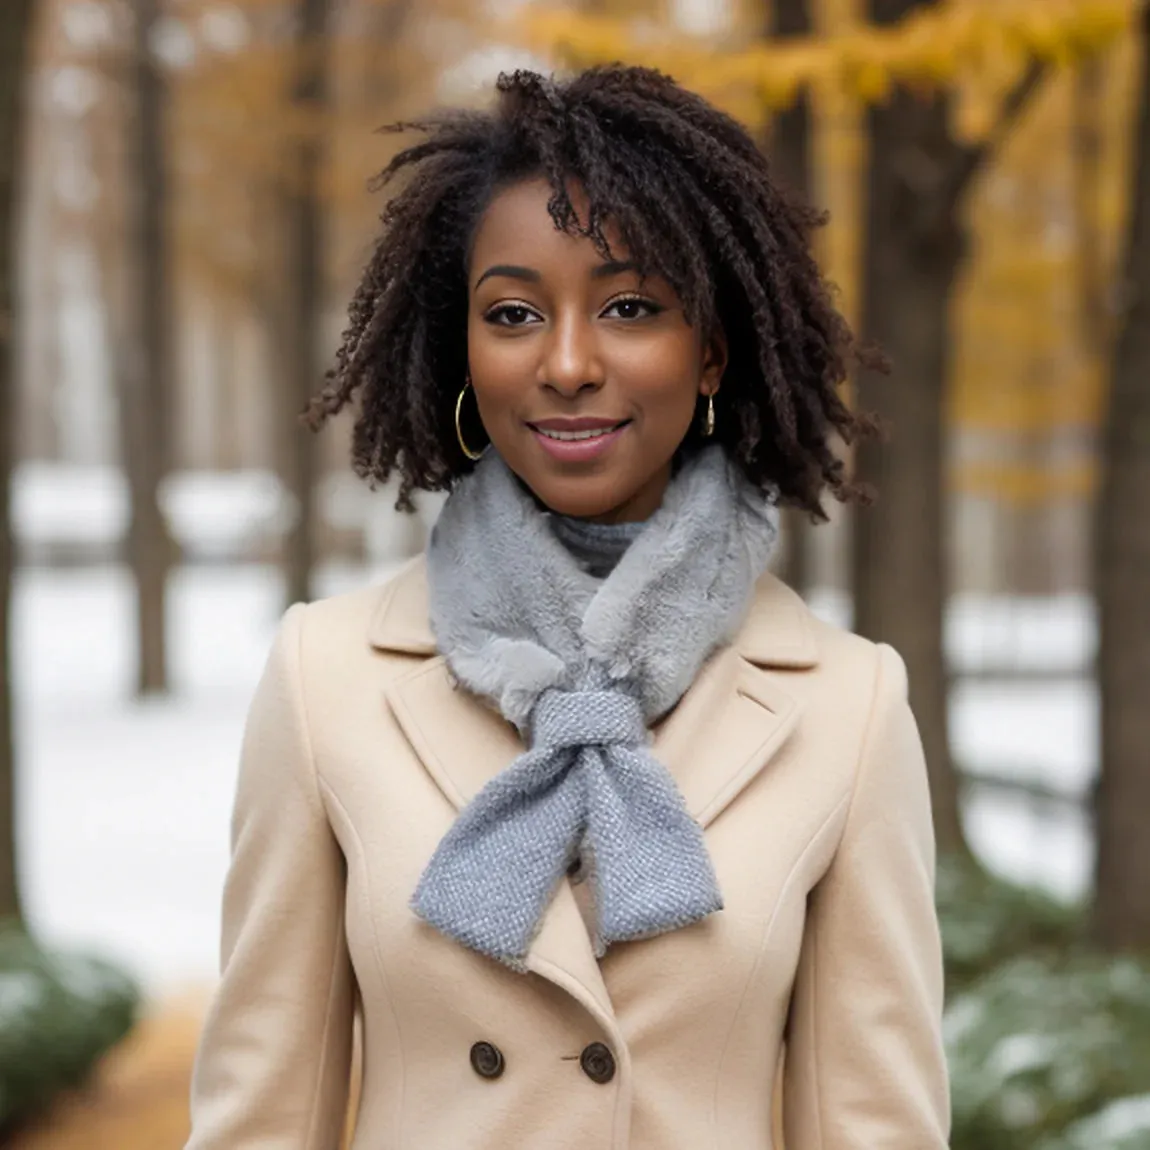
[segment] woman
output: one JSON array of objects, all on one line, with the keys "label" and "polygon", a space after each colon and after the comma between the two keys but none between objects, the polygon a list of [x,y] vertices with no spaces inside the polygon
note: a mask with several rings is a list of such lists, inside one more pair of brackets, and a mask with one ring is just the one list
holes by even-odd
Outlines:
[{"label": "woman", "polygon": [[856,497],[832,445],[868,429],[835,395],[855,347],[806,246],[813,217],[782,197],[750,137],[732,120],[655,72],[616,66],[557,84],[525,71],[500,78],[495,110],[443,115],[381,177],[405,175],[355,299],[336,369],[310,413],[316,424],[358,398],[354,466],[371,481],[399,475],[402,506],[416,490],[451,490],[426,554],[385,585],[288,611],[246,729],[224,910],[223,977],[197,1059],[190,1150],[336,1150],[347,1104],[353,1019],[363,1026],[362,1091],[352,1145],[358,1150],[586,1147],[639,1150],[763,1150],[772,1146],[772,1087],[781,1069],[786,1150],[941,1150],[948,1138],[940,947],[932,899],[934,853],[925,769],[898,655],[815,620],[798,597],[766,572],[781,502],[821,517],[821,496]]}]

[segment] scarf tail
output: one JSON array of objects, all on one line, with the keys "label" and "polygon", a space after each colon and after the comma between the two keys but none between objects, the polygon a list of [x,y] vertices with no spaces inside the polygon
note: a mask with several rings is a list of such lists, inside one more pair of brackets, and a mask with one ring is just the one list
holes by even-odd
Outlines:
[{"label": "scarf tail", "polygon": [[411,909],[427,923],[470,948],[513,965],[520,964],[528,952],[541,918],[566,868],[570,844],[578,839],[585,805],[579,779],[569,771],[570,753],[529,751],[505,771],[489,782],[461,813],[437,847],[412,896]]},{"label": "scarf tail", "polygon": [[600,939],[603,944],[652,936],[690,925],[723,908],[722,897],[701,827],[686,809],[682,796],[667,770],[645,750],[617,747],[605,749],[598,770],[589,770],[587,840],[596,864],[596,891]]}]

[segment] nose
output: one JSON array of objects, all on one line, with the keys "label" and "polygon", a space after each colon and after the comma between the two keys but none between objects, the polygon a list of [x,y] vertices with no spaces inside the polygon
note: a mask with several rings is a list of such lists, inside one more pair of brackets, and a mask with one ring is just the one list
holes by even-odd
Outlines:
[{"label": "nose", "polygon": [[583,391],[602,387],[604,380],[604,369],[592,322],[573,311],[558,317],[549,332],[543,358],[540,364],[539,383],[566,398],[573,398]]}]

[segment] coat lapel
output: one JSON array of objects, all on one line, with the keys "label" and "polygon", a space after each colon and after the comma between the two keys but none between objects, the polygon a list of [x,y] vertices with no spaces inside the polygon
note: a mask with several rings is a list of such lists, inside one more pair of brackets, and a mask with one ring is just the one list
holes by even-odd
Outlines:
[{"label": "coat lapel", "polygon": [[[454,685],[443,658],[438,655],[424,661],[388,686],[386,693],[390,707],[417,755],[444,795],[457,811],[463,808],[488,780],[509,765],[524,749],[515,727]],[[527,960],[527,968],[572,992],[609,1032],[615,1027],[613,1010],[590,939],[569,883],[564,879],[549,906]]]},{"label": "coat lapel", "polygon": [[[768,575],[760,582],[749,617],[734,643],[711,658],[682,702],[654,729],[653,752],[675,778],[691,814],[706,828],[758,776],[793,730],[799,716],[798,703],[766,668],[808,668],[818,660],[805,606],[793,592]],[[458,810],[524,750],[514,726],[454,683],[429,631],[425,567],[421,559],[410,564],[387,586],[372,620],[369,640],[377,648],[424,657],[386,687],[387,700],[410,745],[447,800]],[[528,960],[528,968],[577,995],[605,1027],[613,1028],[613,1012],[593,948],[569,884],[565,881],[548,909]]]},{"label": "coat lapel", "polygon": [[763,769],[794,728],[799,713],[796,700],[776,685],[764,671],[748,662],[734,648],[726,648],[710,660],[675,710],[654,730],[653,756],[666,766],[679,787],[691,814],[705,829]]}]

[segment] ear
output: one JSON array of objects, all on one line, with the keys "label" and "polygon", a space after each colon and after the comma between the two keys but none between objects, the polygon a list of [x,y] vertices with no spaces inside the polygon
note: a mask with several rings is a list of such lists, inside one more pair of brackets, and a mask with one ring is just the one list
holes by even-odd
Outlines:
[{"label": "ear", "polygon": [[702,369],[699,384],[699,393],[705,396],[711,396],[718,392],[729,358],[729,348],[727,338],[721,325],[717,323],[703,350]]}]

